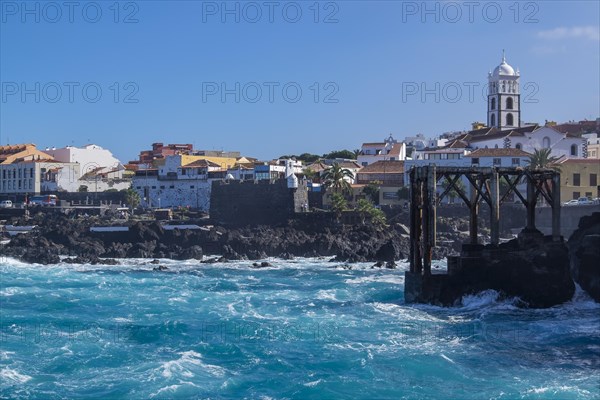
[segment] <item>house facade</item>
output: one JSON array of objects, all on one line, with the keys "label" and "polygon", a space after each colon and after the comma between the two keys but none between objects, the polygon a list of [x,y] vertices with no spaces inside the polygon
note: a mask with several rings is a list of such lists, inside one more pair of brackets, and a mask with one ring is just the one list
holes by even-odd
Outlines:
[{"label": "house facade", "polygon": [[561,174],[561,201],[564,202],[582,197],[595,198],[600,196],[600,188],[599,184],[600,172],[600,159],[568,159],[560,162]]},{"label": "house facade", "polygon": [[379,161],[392,161],[405,160],[406,156],[406,144],[399,142],[391,135],[382,142],[365,143],[361,146],[361,150],[357,158],[358,164],[363,167]]}]

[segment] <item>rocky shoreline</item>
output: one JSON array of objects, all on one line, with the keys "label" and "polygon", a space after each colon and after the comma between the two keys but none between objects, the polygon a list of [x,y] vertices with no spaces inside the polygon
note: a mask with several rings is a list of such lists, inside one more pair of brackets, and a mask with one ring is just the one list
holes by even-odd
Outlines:
[{"label": "rocky shoreline", "polygon": [[[265,259],[272,258],[292,259],[296,257],[328,257],[331,261],[343,263],[373,262],[376,267],[394,268],[396,260],[407,259],[409,252],[409,233],[406,225],[397,222],[383,228],[368,224],[348,225],[337,224],[321,225],[291,219],[286,226],[260,226],[240,228],[206,225],[196,230],[180,229],[166,229],[157,221],[128,222],[128,231],[114,232],[91,232],[90,228],[102,222],[95,218],[70,218],[62,214],[38,215],[27,221],[13,221],[18,224],[39,225],[34,231],[13,237],[9,244],[0,247],[0,255],[13,257],[25,262],[49,265],[59,263],[118,265],[121,258],[133,258],[189,260],[196,259],[200,263],[210,263],[249,259],[256,268],[267,266]],[[578,229],[564,246],[564,265],[571,273],[559,278],[560,283],[566,279],[569,285],[577,284],[600,303],[600,266],[597,261],[600,257],[600,212],[591,216],[582,218]],[[432,259],[441,259],[459,253],[467,234],[462,231],[466,223],[463,218],[443,218],[438,221],[439,240]],[[524,271],[532,268],[516,268],[520,264],[515,261],[510,273],[497,270],[498,279],[493,279],[494,285],[510,274],[513,278],[501,290],[514,296],[528,291]],[[531,248],[515,239],[503,245],[499,249]],[[535,259],[535,271],[549,262]],[[499,253],[497,263],[504,256]]]},{"label": "rocky shoreline", "polygon": [[[285,227],[258,226],[239,228],[207,225],[198,230],[166,230],[157,221],[135,222],[128,223],[129,230],[125,232],[91,232],[89,228],[101,222],[94,218],[70,218],[61,214],[38,215],[27,221],[14,220],[15,224],[39,226],[33,232],[13,237],[8,245],[0,247],[0,254],[17,258],[27,263],[56,264],[61,256],[68,256],[62,261],[67,263],[118,264],[119,258],[169,258],[179,260],[195,259],[200,260],[219,256],[221,261],[232,260],[261,260],[271,257],[290,259],[296,257],[328,257],[341,262],[371,262],[390,263],[407,257],[409,246],[409,234],[407,226],[398,222],[385,227],[377,227],[369,224],[355,225],[333,225],[325,226],[305,223],[292,219]],[[458,231],[465,225],[461,218],[442,220],[439,246],[435,249],[434,258],[441,259],[460,250],[460,243],[466,236]]]}]

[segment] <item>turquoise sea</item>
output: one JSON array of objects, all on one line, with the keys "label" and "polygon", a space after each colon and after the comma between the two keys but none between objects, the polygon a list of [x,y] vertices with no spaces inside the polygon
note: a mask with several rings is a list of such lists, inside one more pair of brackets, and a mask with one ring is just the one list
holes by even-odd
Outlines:
[{"label": "turquoise sea", "polygon": [[356,264],[349,270],[321,259],[270,260],[274,267],[253,270],[248,262],[209,265],[161,260],[170,270],[156,273],[147,260],[126,260],[123,266],[60,265],[43,267],[3,258],[0,267],[0,398],[61,399],[88,398],[111,399],[345,399],[600,399],[600,307],[579,291],[570,303],[545,310],[518,309],[511,300],[499,301],[495,291],[465,298],[461,307],[449,308],[403,304],[404,262],[398,270],[371,269],[369,264]]}]

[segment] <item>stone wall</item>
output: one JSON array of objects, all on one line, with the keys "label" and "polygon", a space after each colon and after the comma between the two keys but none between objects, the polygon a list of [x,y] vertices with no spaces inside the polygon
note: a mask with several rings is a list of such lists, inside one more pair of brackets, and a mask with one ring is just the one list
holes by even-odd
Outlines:
[{"label": "stone wall", "polygon": [[308,195],[306,184],[301,181],[297,189],[288,189],[286,179],[281,179],[272,184],[265,182],[260,183],[233,181],[229,182],[213,181],[210,200],[210,216],[214,223],[237,226],[256,225],[274,225],[286,223],[289,218],[302,211],[303,204],[308,204]]},{"label": "stone wall", "polygon": [[[600,205],[576,205],[574,206],[563,206],[561,209],[561,235],[566,239],[568,239],[578,227],[580,219],[584,216],[589,216],[596,212],[600,212]],[[552,232],[552,213],[550,207],[541,207],[536,210],[536,226],[543,234],[550,235]]]}]

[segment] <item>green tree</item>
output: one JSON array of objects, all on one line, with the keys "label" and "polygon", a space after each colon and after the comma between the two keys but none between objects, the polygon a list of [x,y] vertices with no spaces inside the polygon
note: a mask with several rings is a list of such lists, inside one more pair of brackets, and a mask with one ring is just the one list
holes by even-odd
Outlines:
[{"label": "green tree", "polygon": [[369,197],[374,204],[377,205],[379,204],[379,199],[380,189],[379,185],[382,183],[378,181],[372,181],[363,188],[362,192]]},{"label": "green tree", "polygon": [[140,203],[140,197],[138,193],[132,188],[130,188],[126,190],[125,195],[125,200],[126,202],[129,206],[131,210],[135,209]]},{"label": "green tree", "polygon": [[551,156],[551,148],[546,148],[542,149],[535,149],[533,154],[530,155],[528,162],[529,163],[528,168],[533,170],[538,169],[551,169],[560,172],[561,167],[557,163],[561,157]]},{"label": "green tree", "polygon": [[306,178],[307,179],[313,181],[317,180],[317,179],[319,175],[318,173],[310,168],[307,168],[303,170],[304,175]]},{"label": "green tree", "polygon": [[322,177],[323,179],[325,188],[330,189],[335,193],[347,194],[351,192],[351,186],[346,178],[354,179],[353,173],[349,170],[341,167],[340,163],[334,163],[332,167],[328,169],[324,172]]},{"label": "green tree", "polygon": [[[372,224],[379,227],[387,226],[387,219],[384,212],[373,205],[373,203],[366,199],[361,199],[357,202],[357,206],[356,210],[363,214],[363,216],[369,215],[371,220]],[[364,216],[363,221],[364,223]]]},{"label": "green tree", "polygon": [[333,193],[331,196],[331,209],[337,216],[339,218],[342,212],[347,210],[348,208],[347,202],[344,196],[340,193]]},{"label": "green tree", "polygon": [[302,161],[307,164],[312,163],[320,159],[321,157],[315,154],[307,153],[303,153],[299,155],[284,155],[279,157],[279,159],[289,159],[293,158],[297,160]]},{"label": "green tree", "polygon": [[329,153],[323,155],[323,158],[328,159],[334,159],[338,158],[347,159],[356,159],[356,155],[353,151],[345,150],[339,150],[337,151],[333,151]]}]

